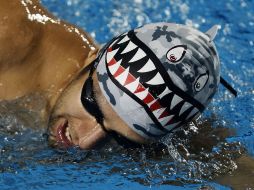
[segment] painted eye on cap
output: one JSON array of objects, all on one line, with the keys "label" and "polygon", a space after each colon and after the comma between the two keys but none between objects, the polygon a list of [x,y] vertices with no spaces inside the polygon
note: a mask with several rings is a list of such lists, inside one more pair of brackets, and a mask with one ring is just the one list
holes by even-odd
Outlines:
[{"label": "painted eye on cap", "polygon": [[209,77],[208,73],[207,73],[200,75],[196,81],[194,85],[195,90],[198,92],[203,89],[207,82]]},{"label": "painted eye on cap", "polygon": [[176,46],[175,46],[172,48],[168,50],[167,55],[166,55],[168,60],[173,63],[176,63],[180,61],[184,56],[186,52],[187,48],[187,46],[185,45],[178,45]]}]

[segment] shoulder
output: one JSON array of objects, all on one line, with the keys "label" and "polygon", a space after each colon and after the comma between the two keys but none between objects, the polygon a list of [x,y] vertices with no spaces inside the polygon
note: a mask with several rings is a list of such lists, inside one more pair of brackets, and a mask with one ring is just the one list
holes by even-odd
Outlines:
[{"label": "shoulder", "polygon": [[10,64],[19,64],[21,60],[23,60],[30,50],[32,44],[38,35],[41,27],[37,25],[29,20],[26,8],[22,2],[24,1],[14,0],[12,1],[0,1],[0,58],[1,56],[0,63],[0,69],[6,66],[10,67]]}]

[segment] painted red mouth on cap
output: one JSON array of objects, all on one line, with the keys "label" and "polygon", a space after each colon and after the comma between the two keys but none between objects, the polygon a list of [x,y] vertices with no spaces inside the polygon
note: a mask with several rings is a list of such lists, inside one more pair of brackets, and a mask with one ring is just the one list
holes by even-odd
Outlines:
[{"label": "painted red mouth on cap", "polygon": [[151,53],[149,53],[145,45],[143,45],[132,36],[128,34],[116,40],[107,48],[105,59],[107,72],[113,83],[146,109],[146,111],[150,117],[162,132],[163,131],[167,133],[180,126],[185,122],[190,120],[199,113],[199,110],[193,102],[195,100],[191,97],[187,98],[181,90],[177,90],[175,85],[171,81],[169,76],[164,67],[160,66],[160,61],[157,61],[158,58]]}]

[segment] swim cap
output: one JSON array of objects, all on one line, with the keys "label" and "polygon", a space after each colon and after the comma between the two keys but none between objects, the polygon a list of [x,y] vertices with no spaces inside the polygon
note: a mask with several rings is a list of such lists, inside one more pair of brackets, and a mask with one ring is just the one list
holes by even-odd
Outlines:
[{"label": "swim cap", "polygon": [[156,23],[146,25],[123,34],[115,38],[108,44],[104,48],[100,55],[97,67],[97,74],[101,90],[109,103],[122,120],[126,122],[130,128],[143,137],[147,139],[156,139],[163,136],[186,123],[202,112],[211,100],[215,93],[218,87],[220,79],[220,65],[218,55],[214,44],[212,41],[217,31],[216,26],[209,30],[206,34],[187,26],[183,25],[168,23]]}]

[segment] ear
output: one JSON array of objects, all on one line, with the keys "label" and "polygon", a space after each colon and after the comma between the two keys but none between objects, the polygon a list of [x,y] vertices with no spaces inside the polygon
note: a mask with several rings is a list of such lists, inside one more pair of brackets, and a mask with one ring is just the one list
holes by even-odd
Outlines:
[{"label": "ear", "polygon": [[209,37],[211,41],[213,41],[216,35],[218,30],[220,27],[219,25],[214,25],[213,27],[208,30],[205,34]]}]

